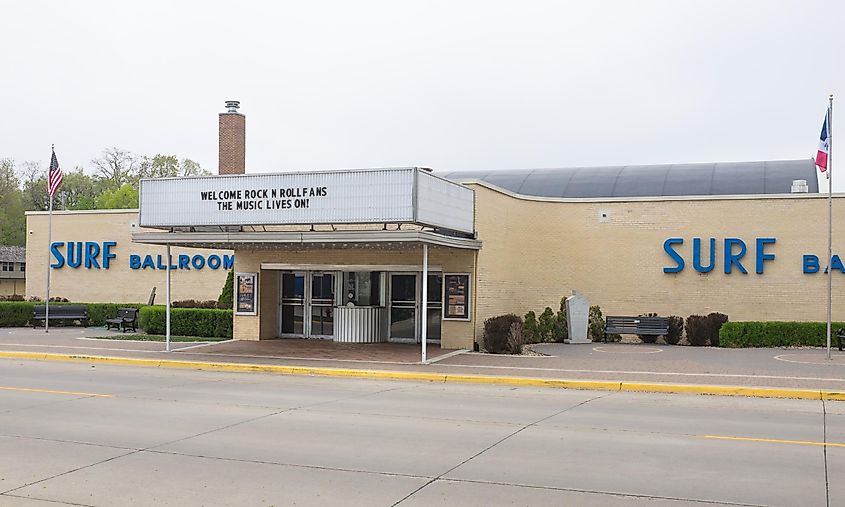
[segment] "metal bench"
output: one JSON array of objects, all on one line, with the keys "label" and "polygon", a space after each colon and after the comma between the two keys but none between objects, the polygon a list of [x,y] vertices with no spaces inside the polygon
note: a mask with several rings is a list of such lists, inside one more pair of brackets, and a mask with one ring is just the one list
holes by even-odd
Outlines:
[{"label": "metal bench", "polygon": [[622,316],[607,316],[604,337],[604,342],[607,343],[609,334],[628,334],[645,335],[664,336],[668,335],[669,321],[668,317],[644,317]]},{"label": "metal bench", "polygon": [[[49,311],[49,320],[76,321],[80,321],[83,327],[87,327],[89,319],[87,305],[51,305]],[[46,322],[46,305],[35,305],[33,308],[33,316],[32,321],[33,329],[37,327],[39,321]]]},{"label": "metal bench", "polygon": [[124,332],[130,327],[133,332],[137,332],[136,327],[138,309],[134,308],[122,308],[118,309],[116,318],[108,319],[106,321],[106,327],[110,330],[112,326]]}]

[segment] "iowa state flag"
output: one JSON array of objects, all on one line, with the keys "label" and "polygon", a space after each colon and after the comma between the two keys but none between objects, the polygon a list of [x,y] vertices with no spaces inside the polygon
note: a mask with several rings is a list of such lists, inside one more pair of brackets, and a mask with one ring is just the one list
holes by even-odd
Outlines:
[{"label": "iowa state flag", "polygon": [[828,165],[828,158],[830,143],[829,131],[828,127],[829,123],[829,116],[830,112],[828,110],[823,124],[821,132],[818,150],[815,162],[821,172],[826,172]]}]

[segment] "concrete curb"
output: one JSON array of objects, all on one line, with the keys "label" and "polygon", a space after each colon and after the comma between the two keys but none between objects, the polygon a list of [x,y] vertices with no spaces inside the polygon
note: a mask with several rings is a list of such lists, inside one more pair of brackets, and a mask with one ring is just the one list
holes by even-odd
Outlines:
[{"label": "concrete curb", "polygon": [[689,394],[838,401],[845,401],[845,392],[821,390],[778,388],[631,382],[615,381],[551,379],[527,377],[478,375],[393,371],[320,367],[313,367],[173,360],[164,359],[128,358],[89,355],[0,351],[0,359],[18,359],[46,361],[80,362],[151,367],[207,370],[212,371],[273,373],[277,374],[397,380],[501,385],[527,387],[660,393]]}]

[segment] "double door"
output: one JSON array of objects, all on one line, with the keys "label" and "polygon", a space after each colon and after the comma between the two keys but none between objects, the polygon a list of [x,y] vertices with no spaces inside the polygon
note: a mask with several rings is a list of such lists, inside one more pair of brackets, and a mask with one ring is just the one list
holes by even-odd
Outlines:
[{"label": "double door", "polygon": [[441,337],[442,299],[442,273],[432,273],[428,274],[427,301],[427,311],[425,316],[421,315],[422,285],[422,273],[391,273],[389,287],[390,296],[389,301],[389,340],[397,342],[412,342],[419,343],[421,339],[421,324],[425,322],[428,342],[439,342]]},{"label": "double door", "polygon": [[334,334],[334,307],[336,303],[337,274],[333,272],[306,272],[282,272],[280,283],[280,337],[303,337],[332,339]]}]

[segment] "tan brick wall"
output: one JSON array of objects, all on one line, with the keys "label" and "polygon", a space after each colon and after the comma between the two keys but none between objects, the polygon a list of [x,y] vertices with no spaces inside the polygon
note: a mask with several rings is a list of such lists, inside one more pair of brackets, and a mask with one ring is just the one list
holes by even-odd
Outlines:
[{"label": "tan brick wall", "polygon": [[229,174],[245,174],[245,115],[238,113],[227,113],[219,113],[219,157],[218,174],[222,175]]},{"label": "tan brick wall", "polygon": [[[478,257],[476,333],[480,336],[482,321],[489,316],[512,312],[522,315],[530,310],[541,312],[546,305],[558,309],[559,299],[577,289],[607,314],[635,315],[645,312],[682,315],[718,311],[728,314],[732,320],[826,320],[826,277],[821,273],[813,275],[802,273],[802,255],[812,253],[824,259],[827,247],[827,202],[824,196],[793,198],[640,200],[624,202],[540,202],[515,198],[478,185],[471,185],[476,190],[478,235],[483,244]],[[748,252],[742,261],[749,273],[723,273],[723,240],[727,237],[742,238],[748,245]],[[709,260],[709,237],[717,238],[716,269],[706,274],[697,273],[692,266],[692,237],[702,237],[704,264]],[[685,243],[677,249],[687,262],[684,271],[677,274],[665,274],[662,268],[675,265],[663,250],[663,243],[669,237],[684,237]],[[765,263],[765,274],[755,274],[755,238],[774,237],[778,242],[765,248],[777,258]],[[834,271],[834,318],[845,320],[845,274]],[[834,252],[845,256],[845,220],[834,220]],[[845,199],[836,197],[833,212],[841,216]],[[607,221],[600,220],[600,212],[608,213]]]},{"label": "tan brick wall", "polygon": [[[300,251],[236,251],[236,272],[259,272],[261,263],[281,263],[293,265],[318,264],[345,265],[398,265],[421,266],[422,258],[421,249],[401,250],[375,247],[370,249],[327,249]],[[249,340],[275,338],[278,330],[278,275],[275,271],[262,270],[259,274],[259,316],[234,316],[234,338]],[[436,247],[429,247],[429,265],[442,267],[444,272],[474,272],[474,252],[467,250],[459,250]],[[474,338],[473,323],[460,321],[443,321],[441,347],[446,348],[471,348]]]},{"label": "tan brick wall", "polygon": [[25,279],[21,278],[0,278],[0,295],[25,295]]},{"label": "tan brick wall", "polygon": [[[87,241],[97,242],[116,241],[118,245],[111,251],[118,256],[112,260],[108,270],[65,267],[51,270],[51,296],[65,297],[73,301],[131,303],[147,302],[152,288],[157,287],[156,303],[164,303],[165,291],[165,270],[129,269],[129,254],[166,256],[166,247],[131,243],[131,233],[144,230],[136,226],[138,219],[137,210],[110,210],[93,212],[54,212],[52,242]],[[27,215],[26,295],[44,297],[46,290],[47,241],[48,215],[31,213]],[[200,300],[217,299],[224,284],[227,272],[223,269],[211,270],[207,266],[200,270],[171,270],[172,300],[196,299]],[[179,254],[228,255],[232,251],[174,248],[170,254],[177,260]]]}]

